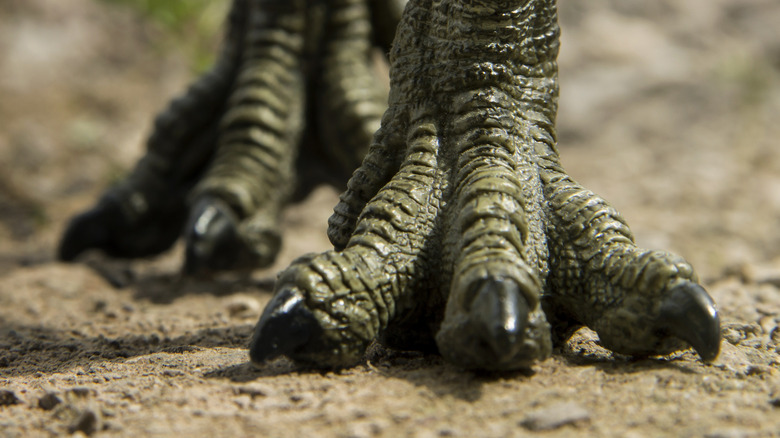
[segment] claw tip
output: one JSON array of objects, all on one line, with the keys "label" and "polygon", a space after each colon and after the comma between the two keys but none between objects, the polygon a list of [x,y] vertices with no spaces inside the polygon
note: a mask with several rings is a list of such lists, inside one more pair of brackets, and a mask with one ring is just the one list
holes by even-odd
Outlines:
[{"label": "claw tip", "polygon": [[252,363],[259,364],[283,355],[294,352],[306,344],[317,332],[322,330],[312,312],[306,307],[304,297],[300,292],[294,289],[282,289],[272,299],[266,307],[255,329],[249,352]]},{"label": "claw tip", "polygon": [[661,308],[661,322],[664,329],[674,336],[687,342],[699,355],[704,363],[709,363],[716,359],[719,353],[721,340],[719,315],[714,302],[704,288],[694,282],[686,282],[673,288]]}]

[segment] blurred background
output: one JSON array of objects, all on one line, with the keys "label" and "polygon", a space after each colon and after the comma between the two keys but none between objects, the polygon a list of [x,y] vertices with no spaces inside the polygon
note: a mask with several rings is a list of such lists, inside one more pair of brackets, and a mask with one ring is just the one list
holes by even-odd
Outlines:
[{"label": "blurred background", "polygon": [[[771,263],[780,257],[780,31],[780,2],[773,0],[588,0],[561,0],[559,8],[563,34],[560,61],[561,97],[558,123],[561,158],[573,177],[614,204],[628,219],[642,247],[671,249],[690,260],[705,280],[714,280],[752,265]],[[19,266],[53,262],[53,249],[68,217],[90,206],[105,187],[124,176],[142,154],[153,116],[212,62],[229,1],[77,0],[2,0],[0,11],[0,274]],[[287,213],[288,240],[276,270],[300,253],[329,247],[323,231],[337,193],[325,187]],[[174,250],[167,269],[175,270],[181,256]]]}]

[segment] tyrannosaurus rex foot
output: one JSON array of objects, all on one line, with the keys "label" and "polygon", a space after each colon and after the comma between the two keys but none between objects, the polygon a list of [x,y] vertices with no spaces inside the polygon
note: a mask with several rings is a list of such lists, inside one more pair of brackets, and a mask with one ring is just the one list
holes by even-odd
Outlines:
[{"label": "tyrannosaurus rex foot", "polygon": [[551,354],[552,339],[566,337],[574,326],[587,325],[598,332],[605,346],[617,352],[638,355],[665,354],[691,344],[705,361],[717,356],[720,337],[718,316],[711,299],[697,283],[691,266],[675,255],[637,249],[623,218],[608,204],[570,179],[560,164],[555,144],[558,32],[555,1],[434,2],[423,0],[409,2],[391,53],[391,104],[362,165],[353,175],[330,221],[329,236],[337,249],[299,259],[278,278],[277,293],[259,321],[249,354],[257,364],[281,354],[322,368],[354,365],[374,338],[400,348],[436,348],[447,360],[468,368],[500,370],[525,368]]},{"label": "tyrannosaurus rex foot", "polygon": [[280,248],[279,214],[296,190],[296,185],[307,186],[309,176],[303,169],[323,167],[340,182],[360,163],[386,105],[386,91],[374,67],[376,48],[387,51],[404,4],[403,0],[329,0],[315,3],[301,0],[234,0],[228,23],[228,33],[216,65],[158,117],[145,155],[127,179],[107,192],[97,206],[73,219],[64,233],[58,257],[71,261],[84,251],[95,247],[115,257],[139,257],[157,254],[169,248],[182,233],[186,241],[185,273],[205,276],[218,271],[257,268],[271,264]]}]

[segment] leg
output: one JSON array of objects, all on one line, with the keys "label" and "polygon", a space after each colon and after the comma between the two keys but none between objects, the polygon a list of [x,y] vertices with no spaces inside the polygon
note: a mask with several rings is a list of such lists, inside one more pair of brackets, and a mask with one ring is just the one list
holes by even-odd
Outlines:
[{"label": "leg", "polygon": [[147,145],[147,152],[127,179],[106,192],[94,208],[74,218],[67,227],[58,250],[58,255],[61,260],[71,261],[84,251],[93,248],[99,249],[114,257],[140,257],[157,254],[169,248],[178,238],[187,216],[186,196],[206,167],[216,148],[217,124],[238,70],[242,49],[248,6],[248,0],[234,0],[228,21],[228,33],[215,67],[191,86],[183,96],[173,101],[168,109],[158,116]]},{"label": "leg", "polygon": [[567,320],[569,325],[586,325],[598,332],[602,345],[616,352],[633,355],[665,354],[691,345],[706,362],[712,360],[718,355],[720,339],[719,318],[713,302],[704,289],[697,284],[693,268],[680,257],[661,251],[647,251],[636,247],[629,229],[619,214],[604,201],[559,172],[551,171],[546,176],[546,195],[550,200],[551,234],[551,272],[545,306],[547,311]]},{"label": "leg", "polygon": [[386,103],[385,93],[371,66],[375,44],[388,44],[388,33],[395,28],[403,0],[331,0],[324,2],[273,0],[234,0],[226,43],[217,66],[194,85],[185,97],[176,101],[157,120],[155,131],[149,141],[148,152],[128,179],[106,193],[96,207],[74,219],[66,231],[59,249],[60,259],[72,260],[87,249],[96,248],[116,257],[139,257],[157,254],[169,248],[183,231],[187,242],[185,272],[201,275],[223,270],[248,269],[271,264],[281,243],[278,227],[278,215],[296,188],[296,181],[306,178],[295,158],[302,148],[309,154],[302,161],[347,175],[361,161]]},{"label": "leg", "polygon": [[209,274],[211,270],[249,268],[271,264],[279,248],[278,214],[291,193],[293,182],[293,168],[303,128],[304,95],[303,58],[305,21],[301,2],[270,3],[255,1],[249,12],[249,29],[245,36],[245,49],[235,88],[228,102],[228,108],[220,123],[220,135],[216,155],[207,172],[192,192],[193,208],[186,232],[187,242],[185,272],[192,274]]}]

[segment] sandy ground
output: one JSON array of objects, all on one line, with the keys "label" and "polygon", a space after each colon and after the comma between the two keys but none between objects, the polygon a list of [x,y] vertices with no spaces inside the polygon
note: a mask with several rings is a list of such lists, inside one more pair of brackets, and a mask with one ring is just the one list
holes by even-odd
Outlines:
[{"label": "sandy ground", "polygon": [[68,217],[90,205],[102,189],[128,170],[141,153],[152,115],[192,79],[187,60],[169,45],[159,45],[163,31],[128,11],[87,0],[8,0],[0,12],[0,436],[92,435],[97,436],[412,436],[416,437],[515,436],[668,436],[751,437],[780,436],[780,121],[780,3],[775,0],[618,0],[562,1],[563,50],[561,56],[560,148],[565,165],[576,179],[611,201],[627,217],[641,246],[670,249],[691,260],[722,311],[724,336],[721,356],[713,365],[703,366],[690,351],[663,358],[637,360],[613,355],[599,347],[592,332],[583,331],[530,373],[485,374],[462,371],[435,356],[376,350],[360,366],[337,372],[307,372],[282,359],[256,370],[247,364],[246,347],[252,328],[267,300],[276,273],[298,254],[326,249],[325,222],[338,195],[329,187],[320,188],[285,213],[286,242],[277,264],[248,277],[199,282],[180,278],[181,247],[155,260],[113,261],[94,253],[73,266],[55,262],[52,251]]}]

